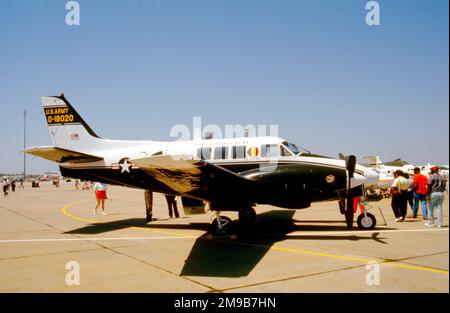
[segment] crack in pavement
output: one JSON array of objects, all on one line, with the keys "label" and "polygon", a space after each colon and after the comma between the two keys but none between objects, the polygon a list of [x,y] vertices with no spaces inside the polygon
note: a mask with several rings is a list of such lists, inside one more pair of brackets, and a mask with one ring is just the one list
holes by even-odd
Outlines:
[{"label": "crack in pavement", "polygon": [[[100,247],[102,249],[96,249],[91,251],[108,250],[118,255],[124,256],[164,272],[171,275],[193,283],[201,286],[210,290],[207,292],[217,290],[211,286],[196,281],[168,270],[156,265],[127,254],[116,250],[113,248],[108,247],[101,244],[92,240],[87,240],[82,237],[75,234],[69,234],[69,236],[82,239]],[[31,217],[27,216],[6,207],[6,210],[21,217],[37,223],[43,225],[47,226],[52,229],[59,231],[61,233],[65,233],[65,231],[47,223],[43,222]],[[54,255],[68,253],[66,252],[61,252],[59,253],[54,253]],[[117,249],[124,248],[125,247],[121,247]]]}]

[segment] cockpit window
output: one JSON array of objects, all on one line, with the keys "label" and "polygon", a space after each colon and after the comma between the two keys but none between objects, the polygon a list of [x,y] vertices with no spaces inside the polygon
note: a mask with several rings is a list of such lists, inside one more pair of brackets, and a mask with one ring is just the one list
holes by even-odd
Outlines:
[{"label": "cockpit window", "polygon": [[293,153],[296,155],[306,154],[310,154],[310,151],[299,146],[293,143],[291,143],[286,141],[282,143],[284,145]]},{"label": "cockpit window", "polygon": [[280,145],[280,152],[281,156],[292,156],[292,152],[283,145]]}]

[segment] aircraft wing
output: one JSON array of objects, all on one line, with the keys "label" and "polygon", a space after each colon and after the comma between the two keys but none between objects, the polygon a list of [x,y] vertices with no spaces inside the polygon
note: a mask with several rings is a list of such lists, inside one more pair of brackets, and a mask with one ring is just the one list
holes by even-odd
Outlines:
[{"label": "aircraft wing", "polygon": [[45,146],[41,147],[34,147],[25,149],[24,152],[34,155],[38,156],[45,159],[60,163],[70,162],[72,163],[76,163],[93,162],[103,160],[103,158],[96,156],[75,151],[65,149],[52,146]]},{"label": "aircraft wing", "polygon": [[197,197],[204,200],[211,200],[215,194],[224,194],[229,192],[233,194],[238,193],[242,193],[254,183],[228,170],[202,160],[196,160],[188,156],[184,156],[162,155],[130,160],[131,163],[136,165],[142,170],[180,194],[186,194]]}]

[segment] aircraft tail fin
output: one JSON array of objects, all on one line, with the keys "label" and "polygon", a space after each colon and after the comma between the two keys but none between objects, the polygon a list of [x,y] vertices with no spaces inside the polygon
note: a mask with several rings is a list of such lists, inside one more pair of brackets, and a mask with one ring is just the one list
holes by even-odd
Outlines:
[{"label": "aircraft tail fin", "polygon": [[383,165],[383,163],[378,156],[364,156],[363,158],[367,160],[369,166],[374,167],[378,167],[382,165]]},{"label": "aircraft tail fin", "polygon": [[101,139],[89,126],[77,112],[64,96],[64,93],[59,96],[45,96],[41,97],[41,102],[43,106],[51,137],[54,146],[65,149],[76,151],[90,151],[95,150],[96,146]]}]

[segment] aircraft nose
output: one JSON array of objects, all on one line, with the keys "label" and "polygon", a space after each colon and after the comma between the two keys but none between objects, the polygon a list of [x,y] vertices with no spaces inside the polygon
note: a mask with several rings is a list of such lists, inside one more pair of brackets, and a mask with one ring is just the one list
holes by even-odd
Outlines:
[{"label": "aircraft nose", "polygon": [[365,168],[364,171],[365,183],[364,183],[366,187],[371,186],[377,185],[379,178],[379,174],[375,171],[371,169],[367,168]]},{"label": "aircraft nose", "polygon": [[[379,179],[379,176],[377,172],[373,170],[368,168],[358,167],[358,169],[362,172],[361,174],[355,173],[353,178],[351,178],[351,182],[350,187],[353,188],[364,184],[366,187],[371,186],[373,186],[377,184]],[[347,179],[347,183],[348,185],[348,181]]]},{"label": "aircraft nose", "polygon": [[[365,184],[366,180],[365,176],[355,173],[351,179],[350,184],[350,188],[354,188],[363,184]],[[347,178],[347,185],[348,183],[348,176]]]}]

